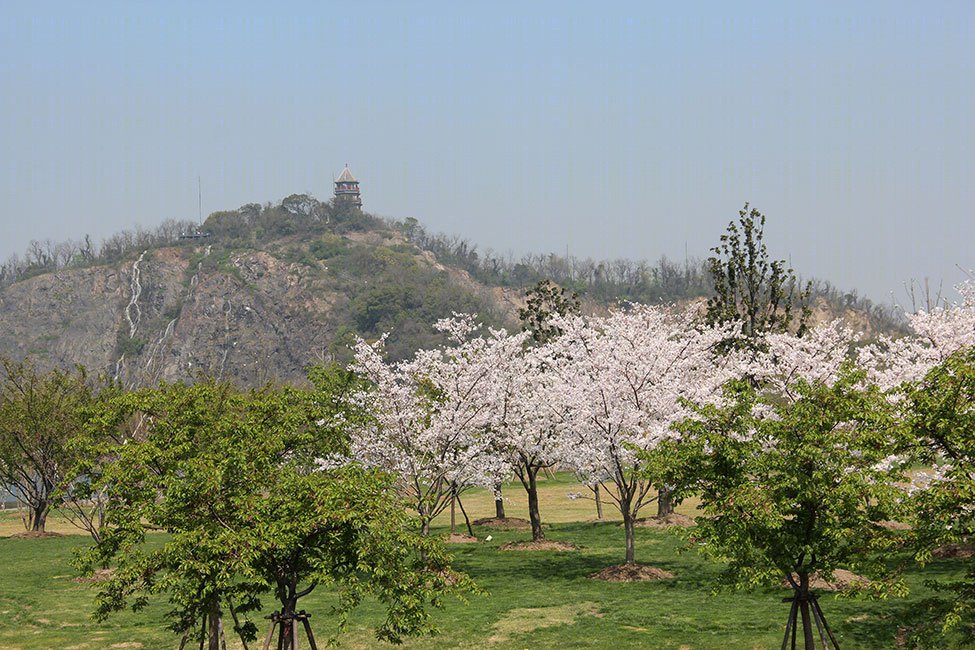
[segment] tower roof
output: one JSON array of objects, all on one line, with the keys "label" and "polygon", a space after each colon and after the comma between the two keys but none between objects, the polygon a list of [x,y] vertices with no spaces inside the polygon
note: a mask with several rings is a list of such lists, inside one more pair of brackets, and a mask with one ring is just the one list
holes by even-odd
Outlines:
[{"label": "tower roof", "polygon": [[348,167],[348,165],[346,165],[340,176],[336,179],[335,183],[342,182],[351,182],[358,183],[358,180],[353,176]]}]

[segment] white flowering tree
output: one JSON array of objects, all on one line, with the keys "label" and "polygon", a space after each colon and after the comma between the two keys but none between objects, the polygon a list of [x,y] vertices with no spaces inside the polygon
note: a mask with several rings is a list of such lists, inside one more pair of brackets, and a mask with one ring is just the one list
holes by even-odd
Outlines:
[{"label": "white flowering tree", "polygon": [[886,559],[897,548],[895,535],[876,522],[896,518],[901,511],[905,463],[897,458],[901,432],[893,403],[877,386],[866,381],[866,370],[854,362],[849,353],[858,336],[835,322],[809,330],[801,339],[789,334],[766,334],[762,347],[739,379],[726,385],[722,404],[701,406],[696,415],[679,426],[686,436],[681,449],[687,454],[681,492],[699,495],[702,510],[694,535],[704,553],[728,563],[724,579],[733,590],[786,581],[794,590],[784,645],[791,632],[793,649],[801,617],[805,649],[813,649],[816,629],[825,648],[827,635],[838,649],[809,583],[815,575],[830,581],[838,568],[849,567],[874,579],[868,590],[877,597],[905,591],[902,583],[887,573]]},{"label": "white flowering tree", "polygon": [[556,323],[562,334],[539,350],[549,357],[543,362],[557,374],[558,381],[547,384],[537,403],[561,430],[563,463],[592,487],[605,480],[606,495],[623,517],[625,536],[625,564],[634,565],[634,525],[641,508],[657,498],[654,488],[664,484],[648,473],[649,465],[638,452],[654,449],[660,442],[676,436],[670,425],[689,414],[684,400],[707,402],[728,375],[727,357],[716,359],[711,351],[716,343],[726,339],[730,331],[700,325],[694,313],[632,304],[628,310],[589,320],[576,316],[561,317]]},{"label": "white flowering tree", "polygon": [[371,417],[355,429],[350,445],[352,457],[370,466],[380,467],[398,477],[401,489],[418,513],[423,534],[428,533],[431,521],[444,511],[454,497],[473,486],[490,487],[505,470],[505,463],[494,447],[491,432],[501,400],[498,393],[512,341],[504,332],[490,332],[488,336],[475,337],[474,316],[457,316],[437,322],[438,329],[447,332],[453,344],[447,348],[418,351],[414,359],[392,364],[383,357],[383,340],[371,345],[360,339],[356,345],[353,369],[372,384],[371,389],[357,393],[358,404],[371,413]]},{"label": "white flowering tree", "polygon": [[912,335],[895,338],[884,336],[876,343],[865,348],[860,354],[871,367],[870,377],[883,387],[888,388],[921,380],[931,369],[947,360],[950,356],[961,349],[975,347],[975,284],[968,281],[956,287],[962,297],[960,302],[939,306],[907,315]]},{"label": "white flowering tree", "polygon": [[493,432],[498,450],[506,460],[508,471],[516,475],[526,491],[533,541],[544,540],[537,489],[537,476],[540,471],[561,464],[563,453],[564,430],[551,421],[551,411],[547,403],[556,387],[557,376],[549,364],[548,354],[537,347],[524,347],[525,333],[510,337],[508,350],[501,361],[507,364],[503,373],[499,373],[501,402]]}]

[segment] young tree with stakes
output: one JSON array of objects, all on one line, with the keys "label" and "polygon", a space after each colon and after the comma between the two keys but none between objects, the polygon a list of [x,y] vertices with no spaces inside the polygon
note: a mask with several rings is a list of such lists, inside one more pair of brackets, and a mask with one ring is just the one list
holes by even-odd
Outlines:
[{"label": "young tree with stakes", "polygon": [[[264,647],[279,624],[278,649],[293,649],[299,622],[313,644],[306,612],[296,610],[299,599],[321,585],[338,589],[340,624],[366,593],[375,595],[386,606],[387,618],[376,630],[378,638],[394,641],[432,629],[425,607],[436,602],[454,580],[462,590],[471,583],[450,570],[441,545],[410,532],[405,511],[387,475],[351,463],[323,468],[316,460],[343,451],[345,415],[323,410],[321,397],[290,389],[240,392],[228,384],[203,381],[193,386],[169,385],[122,395],[95,425],[111,428],[134,413],[145,415],[145,428],[116,450],[118,461],[106,466],[100,482],[109,487],[108,525],[100,541],[78,560],[88,571],[111,560],[116,565],[111,579],[101,585],[97,598],[97,619],[126,607],[141,608],[156,594],[169,594],[173,630],[183,634],[182,646],[200,620],[198,637],[213,650],[222,646],[224,607],[228,608],[244,644],[255,637],[256,625],[238,620],[238,615],[259,609],[261,594],[271,591],[280,603]],[[146,538],[152,530],[169,534],[161,546]]]},{"label": "young tree with stakes", "polygon": [[895,456],[901,433],[892,403],[878,387],[865,381],[866,372],[849,359],[848,351],[857,337],[836,323],[811,330],[801,339],[789,334],[769,334],[761,342],[762,350],[740,369],[751,381],[736,380],[725,387],[722,404],[699,406],[696,414],[679,425],[685,441],[672,452],[685,458],[677,482],[680,494],[698,494],[703,512],[692,534],[700,549],[710,557],[729,562],[724,581],[735,590],[785,580],[793,590],[792,605],[782,646],[795,648],[798,620],[802,621],[804,648],[813,650],[816,630],[825,648],[828,635],[835,648],[840,648],[827,625],[810,582],[814,576],[830,581],[834,571],[845,565],[867,574],[873,581],[860,587],[876,596],[906,593],[903,584],[888,573],[885,561],[898,547],[896,535],[875,522],[899,518],[904,490],[897,484],[905,479],[904,463]]}]

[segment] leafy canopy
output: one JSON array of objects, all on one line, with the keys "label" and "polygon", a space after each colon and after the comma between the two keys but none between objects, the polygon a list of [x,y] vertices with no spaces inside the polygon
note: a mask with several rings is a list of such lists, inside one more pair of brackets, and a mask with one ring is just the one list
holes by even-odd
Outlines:
[{"label": "leafy canopy", "polygon": [[797,290],[798,283],[792,268],[786,268],[784,260],[770,260],[763,240],[765,216],[747,204],[740,210],[738,223],[730,222],[726,233],[721,236],[719,245],[710,250],[715,254],[707,259],[707,267],[713,283],[715,295],[707,301],[706,321],[710,324],[722,324],[735,321],[742,322],[742,337],[736,345],[753,345],[756,336],[763,332],[788,332],[795,318],[794,309],[797,304],[802,306],[795,330],[800,337],[806,329],[810,309],[803,303],[808,299],[811,283],[803,290]]},{"label": "leafy canopy", "polygon": [[566,288],[559,287],[549,280],[540,280],[533,288],[526,291],[526,307],[519,310],[519,316],[522,326],[522,331],[528,331],[536,343],[543,344],[561,335],[562,331],[560,327],[550,322],[553,316],[579,315],[581,311],[578,293],[567,294]]},{"label": "leafy canopy", "polygon": [[[906,387],[906,407],[912,432],[913,451],[917,461],[930,469],[915,479],[922,489],[915,491],[912,501],[915,514],[915,530],[920,548],[929,549],[938,545],[965,543],[975,534],[975,424],[975,348],[967,347],[952,354],[941,364],[931,369],[922,380]],[[938,583],[928,583],[939,595],[928,604],[932,607],[931,629],[919,629],[921,640],[936,644],[938,639],[930,634],[936,626],[945,631],[967,625],[970,634],[975,618],[975,561],[969,558],[966,574],[961,579]],[[930,551],[924,549],[919,556],[924,561],[931,559]]]},{"label": "leafy canopy", "polygon": [[84,370],[78,367],[74,373],[54,370],[46,374],[39,373],[30,361],[19,363],[0,357],[0,485],[27,505],[29,530],[43,532],[49,511],[57,502],[59,492],[66,488],[76,476],[71,470],[78,456],[71,443],[81,431],[86,409],[93,402],[95,393]]},{"label": "leafy canopy", "polygon": [[[117,568],[96,597],[98,618],[130,605],[139,609],[154,595],[166,593],[173,606],[170,616],[175,632],[186,630],[203,616],[211,616],[225,603],[244,613],[259,608],[261,594],[274,593],[284,612],[294,612],[297,599],[322,584],[339,590],[341,621],[369,593],[386,605],[387,617],[376,631],[378,637],[392,641],[432,630],[427,611],[455,578],[439,543],[412,534],[407,516],[388,475],[353,464],[323,467],[315,461],[344,449],[341,427],[318,425],[339,420],[328,408],[336,403],[295,389],[240,392],[229,384],[205,381],[192,386],[177,384],[122,395],[114,403],[100,424],[110,427],[136,413],[143,419],[143,429],[116,449],[118,461],[106,467],[101,480],[111,488],[105,535],[80,560],[88,569],[111,560]],[[146,538],[149,530],[169,533],[164,543]],[[257,627],[248,622],[238,631],[252,639]],[[461,577],[460,588],[470,585]]]},{"label": "leafy canopy", "polygon": [[875,596],[903,592],[903,586],[888,576],[885,560],[896,546],[893,536],[874,522],[898,518],[903,491],[895,484],[904,478],[901,465],[890,462],[898,430],[894,410],[877,387],[863,385],[864,374],[846,363],[833,381],[799,379],[790,383],[788,395],[761,393],[748,381],[734,381],[725,386],[724,405],[699,407],[698,416],[679,424],[687,442],[673,452],[684,455],[683,474],[678,481],[680,492],[699,494],[703,513],[693,534],[706,554],[729,562],[723,581],[735,589],[788,580],[798,593],[800,579],[816,573],[828,580],[837,568],[848,566],[879,580],[870,584]]}]

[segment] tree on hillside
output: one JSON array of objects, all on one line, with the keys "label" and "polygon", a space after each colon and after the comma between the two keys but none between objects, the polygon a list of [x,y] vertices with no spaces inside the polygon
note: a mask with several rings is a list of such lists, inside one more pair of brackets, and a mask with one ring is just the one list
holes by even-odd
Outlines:
[{"label": "tree on hillside", "polygon": [[793,310],[799,305],[798,319],[795,323],[795,331],[800,337],[805,330],[810,312],[805,302],[808,298],[811,284],[801,291],[792,269],[786,268],[784,260],[770,261],[763,239],[765,216],[746,204],[740,212],[738,223],[730,222],[726,234],[721,236],[719,245],[710,250],[715,254],[707,259],[707,267],[713,283],[715,295],[707,301],[706,321],[712,325],[737,321],[742,323],[741,334],[734,345],[751,345],[762,332],[789,332],[796,315]]},{"label": "tree on hillside", "polygon": [[5,358],[0,360],[0,470],[0,484],[28,509],[27,528],[31,531],[43,534],[49,512],[57,503],[58,492],[67,486],[74,477],[69,471],[75,458],[71,440],[80,434],[85,409],[93,399],[93,392],[84,370],[79,367],[73,373],[56,370],[41,375],[30,361],[15,363]]},{"label": "tree on hillside", "polygon": [[552,323],[552,316],[567,316],[571,314],[577,315],[581,313],[581,306],[576,292],[568,294],[565,288],[557,286],[549,280],[545,279],[538,282],[533,288],[526,291],[526,306],[518,311],[522,326],[522,330],[530,332],[532,339],[539,344],[543,344],[561,334],[561,329]]},{"label": "tree on hillside", "polygon": [[735,380],[726,387],[722,404],[700,407],[696,415],[679,425],[684,441],[672,451],[682,461],[671,465],[684,474],[676,480],[679,494],[694,494],[700,497],[702,514],[692,535],[703,553],[728,563],[723,581],[734,590],[786,583],[793,589],[792,605],[783,648],[791,633],[793,646],[801,619],[805,650],[813,650],[816,629],[825,648],[825,620],[810,582],[816,577],[829,582],[838,568],[851,568],[873,581],[859,587],[876,597],[905,593],[904,585],[888,573],[887,561],[898,548],[897,535],[874,522],[901,519],[905,463],[896,458],[902,435],[893,405],[878,387],[865,381],[866,373],[847,358],[854,337],[851,332],[833,325],[815,328],[800,339],[790,334],[769,334],[742,374],[758,381]]},{"label": "tree on hillside", "polygon": [[[297,609],[298,600],[320,585],[337,589],[339,601],[336,609],[342,623],[366,593],[382,601],[388,618],[375,630],[379,638],[394,641],[431,629],[426,609],[457,578],[462,588],[470,583],[450,571],[441,547],[433,540],[421,539],[409,530],[408,519],[388,475],[356,465],[317,462],[342,452],[345,434],[342,418],[323,409],[322,399],[293,389],[240,392],[229,385],[206,380],[189,387],[177,384],[121,395],[94,425],[112,428],[135,412],[144,416],[145,426],[139,435],[116,448],[117,462],[106,465],[99,481],[110,489],[105,535],[79,561],[88,571],[111,560],[116,566],[111,578],[98,589],[96,616],[101,619],[130,605],[139,610],[156,594],[169,594],[171,627],[186,640],[201,620],[197,636],[214,650],[221,646],[223,612],[229,610],[241,639],[254,639],[256,626],[237,617],[260,608],[260,595],[270,591],[281,604],[273,625],[281,624],[285,648],[292,648],[298,625],[308,621]],[[168,533],[162,545],[146,536],[152,531]]]}]

